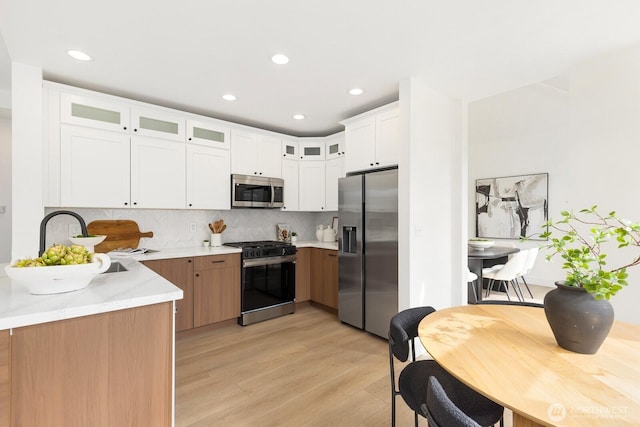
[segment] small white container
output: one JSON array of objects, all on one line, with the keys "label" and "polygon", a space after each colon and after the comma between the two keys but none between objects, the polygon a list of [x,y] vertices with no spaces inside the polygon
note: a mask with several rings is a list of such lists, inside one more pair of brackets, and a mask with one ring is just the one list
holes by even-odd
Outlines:
[{"label": "small white container", "polygon": [[204,248],[205,247],[209,247],[210,246],[210,242],[208,240],[204,240],[202,244]]},{"label": "small white container", "polygon": [[211,235],[211,239],[210,239],[212,248],[213,247],[218,247],[222,246],[222,244],[221,233],[212,233]]}]

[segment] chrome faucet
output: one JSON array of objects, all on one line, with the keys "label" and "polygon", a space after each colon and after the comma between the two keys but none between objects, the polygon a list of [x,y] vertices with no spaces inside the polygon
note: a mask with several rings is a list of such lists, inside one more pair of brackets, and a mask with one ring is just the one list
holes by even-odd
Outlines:
[{"label": "chrome faucet", "polygon": [[80,215],[74,212],[66,210],[61,210],[52,212],[45,216],[41,222],[40,227],[40,244],[38,256],[42,256],[45,250],[46,238],[46,226],[48,222],[51,218],[55,216],[64,214],[73,216],[77,219],[80,225],[82,234],[84,237],[88,237],[88,233],[85,221],[83,219]]}]

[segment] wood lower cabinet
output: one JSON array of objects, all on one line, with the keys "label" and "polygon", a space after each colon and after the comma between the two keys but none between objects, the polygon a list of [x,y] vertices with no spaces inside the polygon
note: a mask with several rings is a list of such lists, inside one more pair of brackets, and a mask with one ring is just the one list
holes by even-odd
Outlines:
[{"label": "wood lower cabinet", "polygon": [[[173,419],[172,411],[173,357],[173,301],[13,329],[13,334],[10,338],[10,408],[11,426],[171,426]],[[7,340],[3,334],[0,344]],[[0,418],[8,412],[2,410]]]},{"label": "wood lower cabinet", "polygon": [[10,371],[9,362],[10,346],[9,348],[10,336],[8,330],[1,330],[0,333],[0,427],[8,427],[10,423],[9,413],[10,403],[9,395],[10,391],[9,373]]},{"label": "wood lower cabinet", "polygon": [[298,248],[296,254],[296,273],[295,277],[296,281],[296,302],[303,302],[311,299],[310,290],[310,270],[311,256],[312,248]]},{"label": "wood lower cabinet", "polygon": [[332,250],[313,248],[312,250],[310,266],[310,273],[311,283],[310,288],[311,300],[332,308],[338,310],[338,251]]},{"label": "wood lower cabinet", "polygon": [[218,255],[195,257],[194,262],[194,296],[193,300],[194,312],[194,327],[206,325],[225,320],[233,319],[240,316],[241,307],[240,254],[230,254],[228,255]]},{"label": "wood lower cabinet", "polygon": [[176,332],[194,328],[193,311],[193,297],[194,261],[192,257],[180,258],[144,261],[143,264],[178,287],[183,290],[183,299],[176,301],[175,328]]}]

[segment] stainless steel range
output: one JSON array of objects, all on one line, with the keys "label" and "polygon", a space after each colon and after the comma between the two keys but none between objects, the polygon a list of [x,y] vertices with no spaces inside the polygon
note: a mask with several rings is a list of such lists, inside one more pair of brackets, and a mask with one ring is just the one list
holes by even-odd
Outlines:
[{"label": "stainless steel range", "polygon": [[295,275],[296,247],[288,243],[276,241],[254,241],[250,242],[236,242],[224,243],[228,246],[242,248],[241,295],[241,315],[238,320],[239,324],[243,326],[287,314],[295,313]]}]

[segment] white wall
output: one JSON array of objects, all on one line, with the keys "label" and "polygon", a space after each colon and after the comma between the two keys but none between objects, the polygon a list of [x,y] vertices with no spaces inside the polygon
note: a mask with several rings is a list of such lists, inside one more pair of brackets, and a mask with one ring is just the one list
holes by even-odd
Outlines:
[{"label": "white wall", "polygon": [[43,185],[43,165],[42,146],[43,142],[42,95],[42,69],[13,62],[12,67],[12,207],[12,258],[16,258],[25,254],[33,254],[33,247],[37,248],[39,244],[39,225],[44,213],[44,208],[42,203]]},{"label": "white wall", "polygon": [[[475,230],[475,217],[473,212],[474,182],[476,178],[482,178],[542,172],[549,172],[549,216],[557,219],[561,210],[576,210],[596,204],[605,212],[615,210],[624,217],[640,222],[640,200],[637,196],[637,161],[640,153],[640,46],[614,53],[572,67],[569,71],[569,92],[562,92],[542,84],[534,85],[471,103],[469,109],[469,230]],[[631,269],[629,279],[630,285],[612,299],[617,319],[640,323],[640,313],[635,306],[640,297],[640,269]],[[543,251],[529,277],[531,283],[550,285],[565,276],[560,267],[561,259],[548,264],[545,260]],[[615,265],[616,255],[611,255],[609,265]]]},{"label": "white wall", "polygon": [[428,87],[418,80],[410,79],[400,83],[400,95],[402,140],[409,142],[401,147],[399,167],[399,276],[400,283],[399,310],[422,305],[430,305],[438,309],[461,304],[466,298],[466,283],[462,283],[462,268],[467,254],[463,253],[464,215],[459,202],[463,198],[456,195],[466,194],[466,183],[461,180],[461,153],[462,149],[461,120],[461,104]]},{"label": "white wall", "polygon": [[0,208],[4,206],[5,212],[0,214],[0,263],[11,262],[11,243],[12,239],[11,224],[12,207],[11,184],[11,125],[10,110],[0,108]]}]

